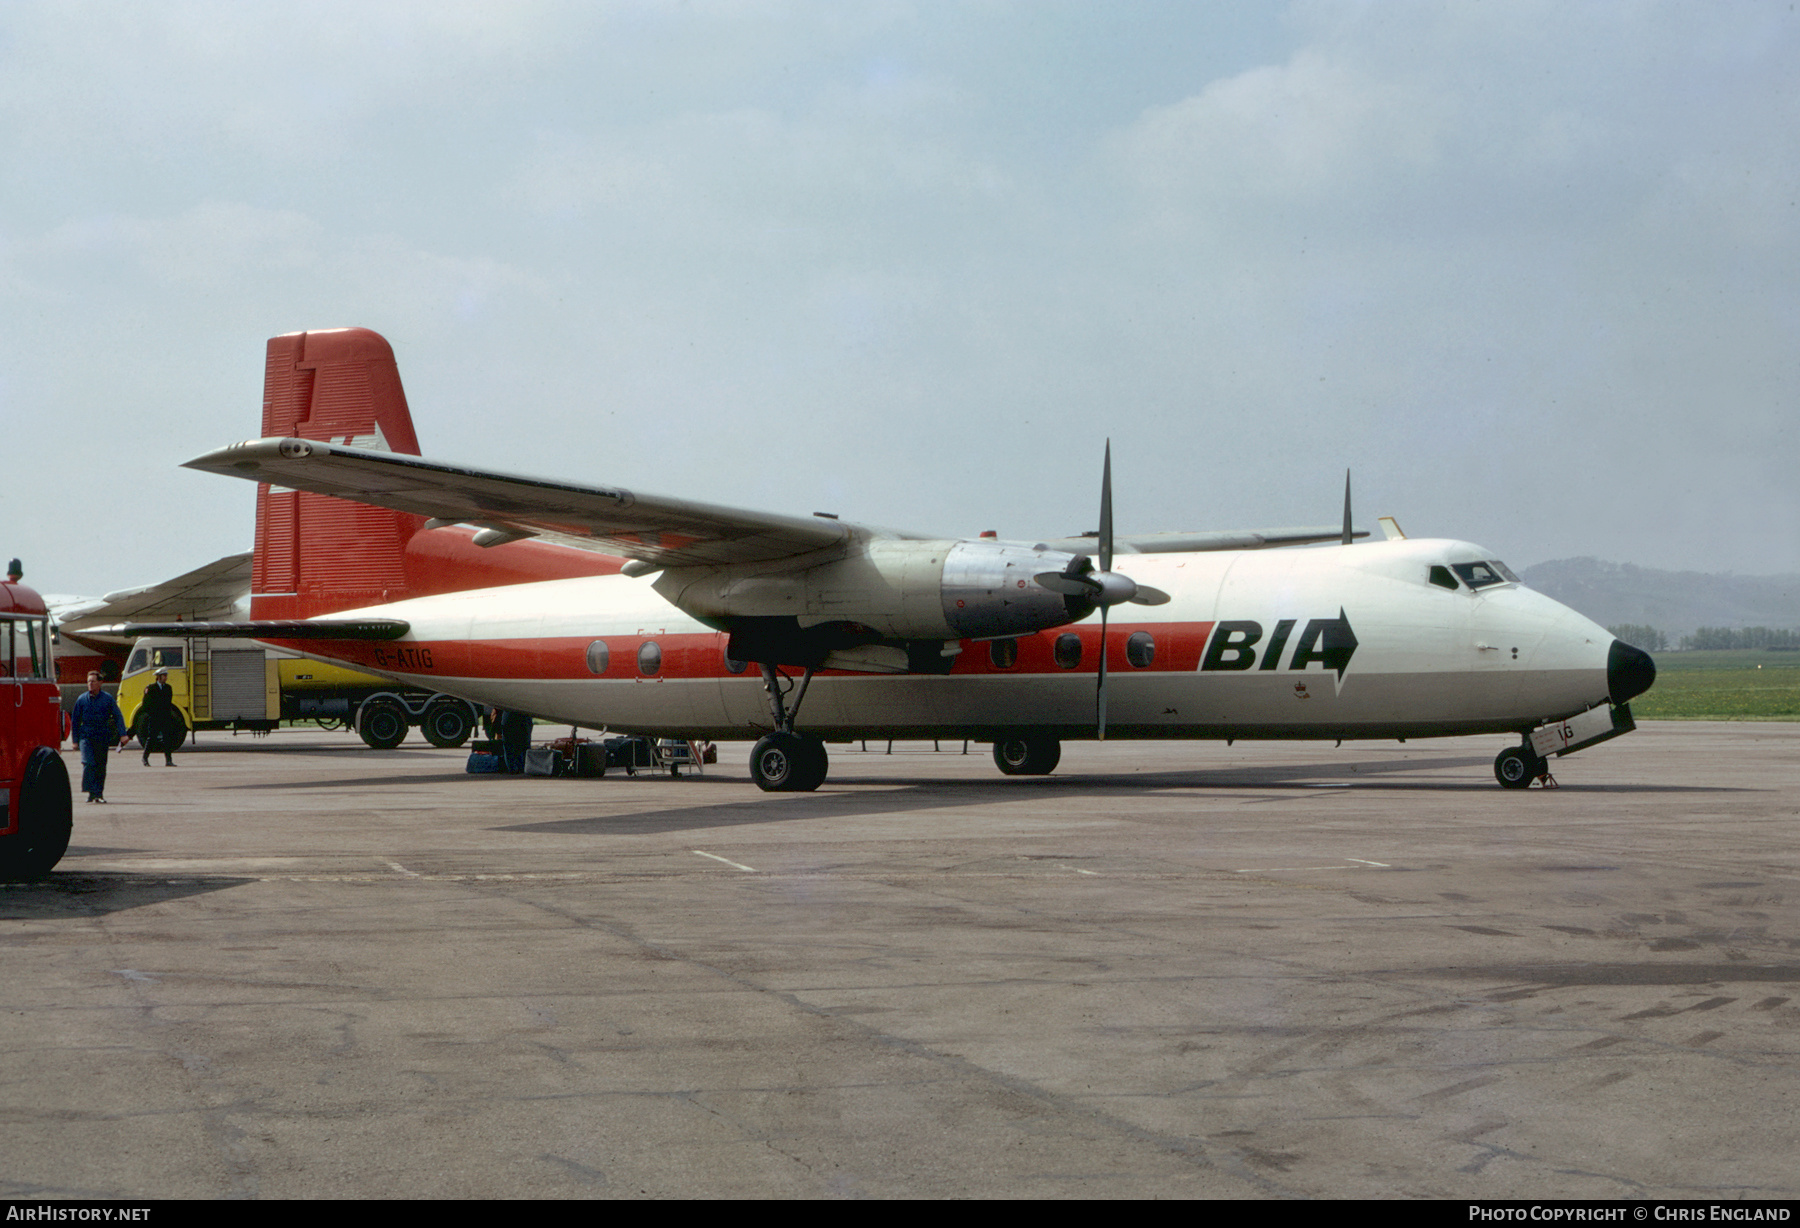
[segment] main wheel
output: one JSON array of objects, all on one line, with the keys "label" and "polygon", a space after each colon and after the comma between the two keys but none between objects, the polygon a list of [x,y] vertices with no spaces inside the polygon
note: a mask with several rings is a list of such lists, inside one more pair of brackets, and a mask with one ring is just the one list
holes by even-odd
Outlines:
[{"label": "main wheel", "polygon": [[823,783],[828,770],[828,758],[822,742],[814,736],[778,731],[761,738],[753,748],[750,765],[753,778],[761,790],[777,792],[807,792],[815,790]]},{"label": "main wheel", "polygon": [[47,876],[67,850],[72,832],[72,803],[69,776],[61,757],[46,747],[37,747],[29,759],[20,790],[18,831],[13,835],[0,838],[0,877],[10,880],[36,880]]},{"label": "main wheel", "polygon": [[358,732],[367,745],[376,749],[391,749],[399,745],[405,738],[409,724],[408,716],[404,708],[394,699],[377,698],[364,703],[358,712],[357,721]]},{"label": "main wheel", "polygon": [[1524,789],[1545,773],[1547,766],[1546,761],[1535,753],[1529,746],[1518,746],[1503,751],[1495,758],[1494,769],[1496,779],[1502,787],[1510,789]]},{"label": "main wheel", "polygon": [[1050,773],[1060,761],[1060,741],[1049,738],[1016,738],[998,741],[994,744],[993,755],[996,765],[1004,775],[1042,775]]},{"label": "main wheel", "polygon": [[474,729],[473,713],[467,704],[459,700],[445,698],[434,701],[429,705],[421,722],[421,732],[432,746],[446,749],[460,747],[468,741]]}]

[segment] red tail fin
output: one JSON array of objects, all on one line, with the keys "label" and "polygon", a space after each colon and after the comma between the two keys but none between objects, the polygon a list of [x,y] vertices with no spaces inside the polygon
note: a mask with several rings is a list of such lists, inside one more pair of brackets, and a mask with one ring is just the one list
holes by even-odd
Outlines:
[{"label": "red tail fin", "polygon": [[[404,547],[424,523],[419,517],[308,493],[273,488],[259,485],[251,612],[254,618],[294,618],[384,602],[405,595]],[[417,455],[418,446],[393,353],[385,339],[370,330],[357,328],[292,333],[268,341],[261,437],[294,436]]]},{"label": "red tail fin", "polygon": [[[259,485],[252,584],[252,618],[300,618],[436,593],[523,582],[617,572],[623,560],[539,542],[523,541],[485,551],[470,544],[468,530],[445,528],[423,533],[423,517],[266,485]],[[286,334],[268,341],[262,428],[263,438],[291,436],[412,455],[420,451],[392,349],[384,338],[369,329],[351,328]]]}]

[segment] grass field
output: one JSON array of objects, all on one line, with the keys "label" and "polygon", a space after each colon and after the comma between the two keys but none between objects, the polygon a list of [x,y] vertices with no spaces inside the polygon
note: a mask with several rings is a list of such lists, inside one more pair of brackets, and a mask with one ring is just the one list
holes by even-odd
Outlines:
[{"label": "grass field", "polygon": [[1630,703],[1636,719],[1752,720],[1800,720],[1800,653],[1752,650],[1667,652],[1654,654],[1659,675],[1653,689]]}]

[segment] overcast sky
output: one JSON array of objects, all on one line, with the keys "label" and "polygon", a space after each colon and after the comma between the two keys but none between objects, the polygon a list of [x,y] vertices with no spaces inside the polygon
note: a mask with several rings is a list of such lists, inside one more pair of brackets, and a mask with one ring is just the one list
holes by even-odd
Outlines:
[{"label": "overcast sky", "polygon": [[1572,554],[1699,571],[1800,572],[1800,456],[1794,423],[1800,332],[1800,17],[1784,3],[824,3],[9,4],[0,7],[0,401],[10,458],[0,485],[0,556],[21,555],[40,589],[92,593],[157,580],[250,545],[254,487],[178,468],[183,459],[257,433],[265,339],[296,329],[364,325],[393,343],[426,455],[772,510],[954,534],[1063,535],[1095,526],[1102,442],[1112,437],[1120,531],[1257,527],[1335,521],[1345,467],[1355,470],[1359,524],[1392,513],[1411,535],[1471,538],[1517,567]]}]

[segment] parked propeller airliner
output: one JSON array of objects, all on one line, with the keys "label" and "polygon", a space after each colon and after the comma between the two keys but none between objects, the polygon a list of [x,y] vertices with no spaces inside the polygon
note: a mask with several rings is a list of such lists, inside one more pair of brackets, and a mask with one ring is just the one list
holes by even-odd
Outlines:
[{"label": "parked propeller airliner", "polygon": [[[390,346],[373,331],[344,329],[291,334],[269,341],[262,438],[202,455],[188,467],[260,481],[251,622],[183,624],[185,633],[242,634],[410,683],[573,725],[722,740],[757,737],[751,773],[764,790],[814,790],[827,776],[826,741],[887,737],[990,740],[1003,773],[1047,774],[1066,739],[1348,739],[1515,733],[1521,742],[1496,758],[1496,777],[1509,788],[1547,777],[1546,760],[1632,729],[1628,702],[1654,681],[1653,661],[1577,613],[1526,587],[1488,551],[1464,541],[1352,538],[1347,492],[1343,527],[1115,536],[1107,454],[1098,533],[1050,540],[937,539],[863,527],[830,516],[784,517],[598,486],[523,477],[421,459]],[[148,635],[166,628],[139,622],[117,630]]]}]

